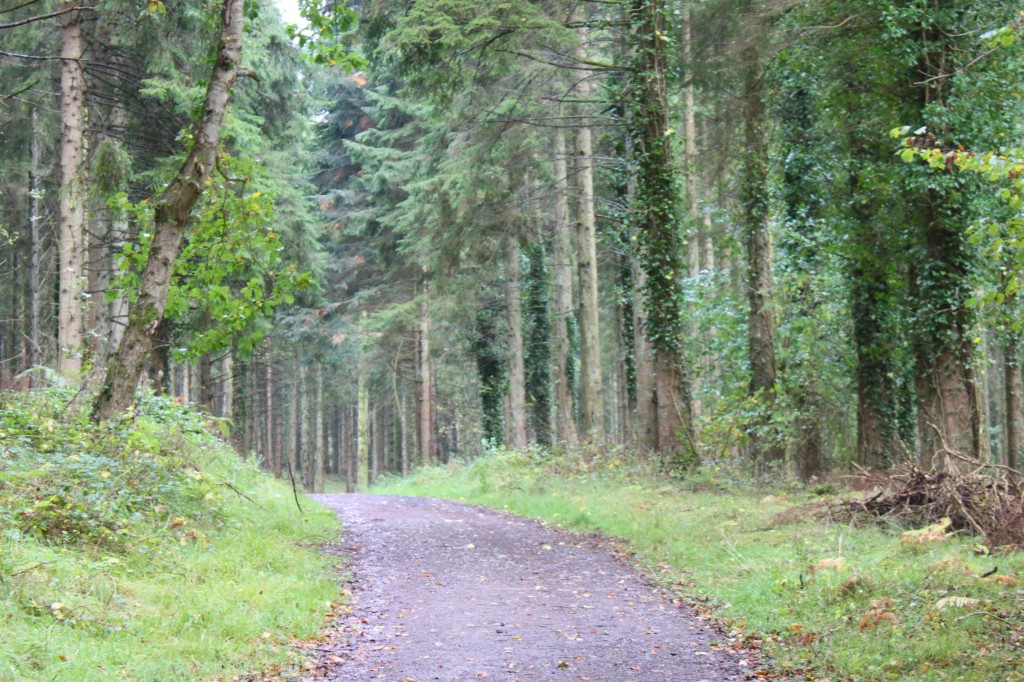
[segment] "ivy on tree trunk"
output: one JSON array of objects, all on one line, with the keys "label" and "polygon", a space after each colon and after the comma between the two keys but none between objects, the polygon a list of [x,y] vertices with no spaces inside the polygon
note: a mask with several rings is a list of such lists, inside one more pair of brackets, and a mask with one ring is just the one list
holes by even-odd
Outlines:
[{"label": "ivy on tree trunk", "polygon": [[190,222],[193,208],[211,179],[214,170],[222,128],[231,90],[239,73],[244,15],[244,0],[224,0],[219,45],[193,148],[183,166],[155,202],[154,234],[148,259],[139,279],[139,297],[132,306],[127,326],[117,350],[108,361],[106,378],[93,406],[93,419],[106,420],[125,410],[131,403],[152,347],[154,336],[162,320],[174,266],[185,230]]}]

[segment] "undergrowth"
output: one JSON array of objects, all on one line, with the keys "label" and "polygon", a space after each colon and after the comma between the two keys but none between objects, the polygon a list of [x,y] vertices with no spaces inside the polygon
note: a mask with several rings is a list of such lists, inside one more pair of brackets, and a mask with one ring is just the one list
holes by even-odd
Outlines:
[{"label": "undergrowth", "polygon": [[286,672],[298,659],[289,641],[312,636],[337,589],[336,580],[315,545],[335,535],[334,517],[309,503],[301,516],[287,488],[261,473],[255,462],[242,460],[211,432],[211,421],[169,400],[149,397],[124,418],[94,426],[63,389],[0,395],[0,682],[68,680],[83,682],[117,679],[144,681],[237,679],[248,671]]},{"label": "undergrowth", "polygon": [[796,485],[767,490],[726,466],[706,466],[680,481],[663,478],[651,462],[617,449],[559,456],[537,450],[520,453],[501,451],[476,460],[420,470],[411,479],[383,481],[374,492],[438,496],[482,504],[551,521],[570,529],[625,538],[651,576],[702,610],[715,614],[734,642],[763,646],[777,673],[814,680],[999,681],[1024,679],[1020,659],[1024,646],[1024,558],[1018,553],[997,554],[973,537],[941,527],[915,529],[893,526],[836,524],[799,512],[803,505],[843,491],[836,484]]}]

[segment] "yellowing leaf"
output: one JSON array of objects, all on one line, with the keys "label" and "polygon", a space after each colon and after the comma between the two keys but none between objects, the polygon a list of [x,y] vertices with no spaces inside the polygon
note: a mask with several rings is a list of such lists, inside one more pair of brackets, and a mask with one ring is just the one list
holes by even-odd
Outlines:
[{"label": "yellowing leaf", "polygon": [[941,599],[935,604],[935,608],[940,609],[951,608],[970,608],[978,606],[981,602],[977,599],[959,596],[952,596]]},{"label": "yellowing leaf", "polygon": [[942,541],[947,540],[946,529],[951,525],[951,521],[947,516],[939,522],[920,529],[908,531],[901,534],[900,538],[902,542],[909,544],[924,544],[929,542]]}]

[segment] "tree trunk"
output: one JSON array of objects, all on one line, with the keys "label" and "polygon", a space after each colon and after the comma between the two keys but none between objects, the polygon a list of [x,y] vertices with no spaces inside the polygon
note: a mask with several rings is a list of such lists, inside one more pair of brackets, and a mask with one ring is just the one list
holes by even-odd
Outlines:
[{"label": "tree trunk", "polygon": [[[76,381],[81,378],[84,335],[83,307],[86,278],[84,263],[86,248],[85,228],[87,193],[84,174],[86,119],[85,94],[86,88],[84,67],[82,61],[84,50],[80,11],[65,12],[61,18],[62,31],[60,88],[61,94],[61,129],[60,148],[61,185],[60,198],[58,362],[58,371],[65,377]],[[63,9],[75,7],[76,3],[70,2],[63,5]]]},{"label": "tree trunk", "polygon": [[402,436],[402,442],[401,475],[406,478],[410,472],[410,455],[412,451],[412,433],[408,426],[408,414],[410,407],[408,397],[408,391],[403,396],[400,407]]},{"label": "tree trunk", "polygon": [[688,204],[687,239],[688,273],[689,277],[696,277],[701,269],[700,217],[696,143],[697,137],[696,129],[695,98],[693,80],[692,37],[692,9],[688,5],[684,11],[683,24],[683,56],[686,72],[684,90],[684,171]]},{"label": "tree trunk", "polygon": [[633,332],[636,397],[637,438],[639,445],[656,450],[658,440],[657,427],[656,373],[653,362],[654,354],[645,331],[646,324],[644,311],[647,305],[643,294],[646,276],[637,254],[634,254],[633,263]]},{"label": "tree trunk", "polygon": [[527,427],[526,385],[522,323],[521,273],[518,244],[510,238],[507,247],[505,275],[507,295],[507,309],[509,329],[509,409],[508,446],[513,450],[523,450],[527,444]]},{"label": "tree trunk", "polygon": [[318,493],[324,493],[324,478],[325,458],[328,452],[328,432],[325,426],[326,422],[324,417],[325,403],[323,392],[323,367],[317,362],[311,367],[315,375],[314,384],[314,408],[315,412],[314,451],[313,492]]},{"label": "tree trunk", "polygon": [[1005,342],[1003,357],[1004,367],[1004,391],[1006,407],[1005,430],[1005,465],[1016,470],[1021,462],[1021,454],[1024,449],[1024,402],[1022,402],[1022,377],[1020,357],[1020,332],[1009,330]]},{"label": "tree trunk", "polygon": [[666,39],[670,10],[662,0],[634,0],[632,9],[637,30],[631,109],[627,118],[637,170],[635,209],[633,213],[642,247],[645,332],[652,348],[657,396],[657,450],[670,457],[690,448],[693,441],[682,349],[684,326],[682,311],[684,264],[681,257],[683,251],[676,203],[678,181],[668,120]]},{"label": "tree trunk", "polygon": [[296,479],[305,483],[305,478],[301,475],[309,471],[309,454],[306,450],[306,435],[308,421],[306,418],[308,414],[309,394],[308,387],[306,383],[306,369],[300,365],[295,374],[295,430],[291,433],[295,443],[295,469],[293,469]]},{"label": "tree trunk", "polygon": [[369,476],[370,442],[370,417],[369,394],[367,383],[366,370],[361,363],[358,380],[357,390],[358,396],[358,411],[357,460],[354,478],[357,487],[359,483],[360,471],[366,471]]},{"label": "tree trunk", "polygon": [[352,406],[347,412],[345,420],[346,429],[345,448],[345,473],[346,493],[355,493],[358,471],[357,466],[359,429],[358,425],[359,421],[357,412],[359,406]]},{"label": "tree trunk", "polygon": [[93,412],[94,419],[107,420],[130,406],[152,344],[152,335],[162,318],[170,286],[174,263],[177,257],[184,231],[191,219],[192,211],[204,188],[212,180],[224,117],[228,103],[230,91],[237,77],[242,44],[244,0],[224,0],[219,47],[192,150],[176,176],[154,202],[154,234],[148,258],[139,279],[140,293],[130,312],[128,324],[116,353],[108,363],[106,380],[97,397]]},{"label": "tree trunk", "polygon": [[561,130],[555,131],[554,172],[556,185],[555,200],[553,247],[554,294],[554,340],[555,370],[554,374],[556,441],[573,450],[577,444],[577,432],[573,413],[572,370],[573,355],[570,334],[570,321],[573,311],[571,236],[569,229],[568,202],[568,177],[565,136]]},{"label": "tree trunk", "polygon": [[[604,418],[598,278],[598,264],[594,200],[592,135],[590,125],[582,122],[575,132],[575,176],[578,196],[577,219],[578,267],[580,314],[580,434],[586,440],[599,443],[604,441]],[[586,117],[593,88],[591,81],[593,74],[589,69],[578,69],[577,97],[583,102],[578,108],[581,118]],[[582,61],[586,59],[585,49],[581,46],[576,49],[576,58]],[[586,30],[580,30],[581,43],[586,37]]]},{"label": "tree trunk", "polygon": [[428,287],[425,286],[419,305],[420,316],[417,343],[418,374],[417,379],[417,423],[420,457],[423,464],[428,466],[436,463],[438,456],[438,449],[434,433],[434,410],[432,405],[433,391],[433,376],[430,353],[430,333],[431,323],[428,293]]},{"label": "tree trunk", "polygon": [[402,350],[401,347],[396,355],[392,369],[392,387],[394,402],[394,408],[398,417],[400,431],[398,441],[399,450],[398,454],[399,469],[403,477],[408,475],[409,467],[409,454],[407,446],[408,436],[408,423],[405,408],[405,402],[399,390],[398,379],[398,367]]},{"label": "tree trunk", "polygon": [[[45,363],[45,354],[42,347],[41,326],[43,291],[43,229],[42,180],[44,173],[42,166],[42,154],[40,142],[43,134],[39,121],[38,108],[32,107],[32,128],[29,206],[30,238],[30,261],[29,284],[30,293],[29,328],[30,355],[28,366],[41,365]],[[32,380],[33,387],[38,381],[33,373]]]},{"label": "tree trunk", "polygon": [[752,426],[752,444],[756,466],[760,467],[781,460],[785,453],[766,430],[770,422],[776,395],[776,362],[774,346],[775,324],[772,305],[771,240],[769,223],[768,173],[762,64],[757,45],[744,49],[744,98],[743,105],[745,150],[742,179],[743,226],[747,244],[748,352],[750,367],[750,393],[759,398],[763,413]]},{"label": "tree trunk", "polygon": [[380,426],[380,408],[373,408],[369,414],[369,447],[367,473],[367,486],[369,487],[374,485],[378,476],[381,456],[382,444],[382,436]]},{"label": "tree trunk", "polygon": [[[267,460],[268,468],[275,477],[280,477],[282,472],[281,461],[281,454],[277,447],[276,430],[274,426],[276,407],[274,399],[274,392],[273,363],[268,360],[265,364],[264,390],[265,394],[266,414],[267,414],[265,427],[266,431],[266,439],[268,446]],[[229,374],[227,367],[224,371]],[[268,356],[270,351],[268,347]]]}]

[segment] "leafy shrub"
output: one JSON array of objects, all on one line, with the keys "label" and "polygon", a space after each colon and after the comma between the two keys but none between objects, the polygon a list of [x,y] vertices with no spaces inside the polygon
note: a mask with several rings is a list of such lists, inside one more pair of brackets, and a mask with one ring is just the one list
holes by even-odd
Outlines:
[{"label": "leafy shrub", "polygon": [[68,413],[69,394],[61,388],[39,392],[0,395],[0,532],[9,537],[29,535],[58,544],[102,546],[107,549],[122,551],[160,527],[181,528],[186,522],[214,524],[220,515],[218,486],[191,461],[183,441],[213,441],[200,417],[169,399],[148,397],[124,417],[101,425],[92,424],[84,414]]}]

